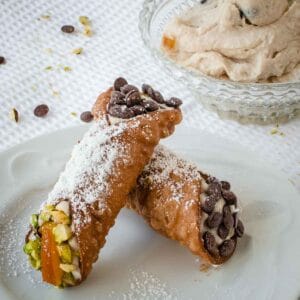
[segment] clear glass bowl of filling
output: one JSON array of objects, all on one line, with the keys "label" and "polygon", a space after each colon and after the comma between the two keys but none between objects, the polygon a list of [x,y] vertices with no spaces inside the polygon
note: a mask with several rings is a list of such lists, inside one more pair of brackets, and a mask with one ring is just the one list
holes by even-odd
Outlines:
[{"label": "clear glass bowl of filling", "polygon": [[200,3],[200,0],[145,0],[140,14],[139,27],[143,41],[156,60],[170,76],[174,77],[184,83],[194,94],[196,99],[200,100],[205,107],[218,113],[221,117],[237,119],[242,122],[253,122],[264,123],[281,122],[286,121],[300,114],[300,82],[270,83],[240,83],[227,80],[219,80],[182,67],[176,64],[163,53],[161,49],[161,42],[164,29],[168,21],[173,17],[185,11],[194,5]]}]

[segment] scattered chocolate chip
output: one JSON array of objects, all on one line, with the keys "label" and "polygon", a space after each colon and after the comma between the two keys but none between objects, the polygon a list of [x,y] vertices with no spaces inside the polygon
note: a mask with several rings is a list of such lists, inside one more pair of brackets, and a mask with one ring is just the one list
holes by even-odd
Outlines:
[{"label": "scattered chocolate chip", "polygon": [[140,104],[142,100],[140,96],[140,93],[138,91],[132,90],[131,91],[127,93],[126,98],[125,96],[126,104],[129,108],[130,107],[137,105],[139,105]]},{"label": "scattered chocolate chip", "polygon": [[65,33],[70,33],[74,32],[75,29],[74,26],[70,25],[65,25],[61,27],[61,30]]},{"label": "scattered chocolate chip", "polygon": [[125,95],[118,91],[112,91],[111,95],[110,104],[113,105],[119,104],[120,105],[126,104],[125,97]]},{"label": "scattered chocolate chip", "polygon": [[117,78],[114,82],[113,87],[115,91],[120,91],[122,87],[128,84],[128,82],[122,77]]},{"label": "scattered chocolate chip", "polygon": [[209,185],[206,191],[206,194],[210,196],[210,195],[214,195],[217,199],[218,200],[221,196],[221,187],[219,182],[215,181],[210,184]]},{"label": "scattered chocolate chip", "polygon": [[206,231],[203,235],[204,245],[205,249],[208,250],[209,253],[213,255],[218,255],[218,250],[215,238],[214,237],[211,233],[207,232]]},{"label": "scattered chocolate chip", "polygon": [[201,0],[201,4],[205,4],[207,1],[208,0]]},{"label": "scattered chocolate chip", "polygon": [[212,176],[208,176],[206,179],[206,183],[209,184],[211,184],[213,182],[219,181],[217,180],[218,179]]},{"label": "scattered chocolate chip", "polygon": [[235,232],[238,237],[242,237],[244,233],[244,227],[243,223],[239,220],[238,219],[236,230],[235,228]]},{"label": "scattered chocolate chip", "polygon": [[80,118],[82,121],[88,123],[92,121],[93,120],[93,116],[91,112],[90,111],[86,111],[82,113],[81,112]]},{"label": "scattered chocolate chip", "polygon": [[229,182],[225,181],[221,181],[221,185],[222,189],[226,190],[230,190],[230,186],[231,187]]},{"label": "scattered chocolate chip", "polygon": [[133,90],[139,92],[138,88],[132,85],[128,84],[125,85],[120,88],[120,89],[122,93],[126,95],[128,93]]},{"label": "scattered chocolate chip", "polygon": [[225,227],[229,230],[233,227],[234,223],[234,219],[233,217],[229,206],[224,206],[223,211],[223,223]]},{"label": "scattered chocolate chip", "polygon": [[220,213],[217,212],[213,213],[207,218],[206,223],[207,227],[212,228],[210,229],[215,228],[216,228],[221,224],[223,215]]},{"label": "scattered chocolate chip", "polygon": [[170,107],[178,108],[181,104],[182,106],[182,100],[178,98],[173,97],[169,99],[170,100],[165,101],[166,105]]},{"label": "scattered chocolate chip", "polygon": [[38,105],[34,110],[34,115],[37,117],[44,117],[49,111],[49,107],[45,104],[40,104],[42,105]]},{"label": "scattered chocolate chip", "polygon": [[165,100],[164,102],[164,97],[162,95],[159,91],[154,91],[154,96],[153,94],[154,98],[153,99],[157,102],[161,104],[164,104]]},{"label": "scattered chocolate chip", "polygon": [[147,111],[151,112],[155,111],[159,109],[159,105],[154,101],[150,100],[146,100],[142,102],[142,105]]},{"label": "scattered chocolate chip", "polygon": [[203,204],[201,206],[202,210],[208,214],[211,214],[213,212],[215,205],[217,201],[215,197],[212,196],[208,196],[210,197],[207,197]]},{"label": "scattered chocolate chip", "polygon": [[232,192],[227,190],[223,190],[222,193],[222,195],[225,200],[227,204],[232,205],[236,205],[237,201],[237,199],[236,195]]},{"label": "scattered chocolate chip", "polygon": [[131,109],[137,117],[137,115],[145,114],[147,112],[145,108],[143,106],[139,105],[134,105],[136,106],[131,107]]},{"label": "scattered chocolate chip", "polygon": [[219,236],[221,239],[225,239],[228,235],[229,233],[229,229],[228,229],[223,225],[225,224],[221,224],[218,229],[218,231],[217,231]]},{"label": "scattered chocolate chip", "polygon": [[149,96],[154,99],[155,95],[154,97],[154,90],[151,86],[147,84],[143,84],[142,87],[142,89],[143,93],[147,94]]},{"label": "scattered chocolate chip", "polygon": [[236,241],[232,239],[231,239],[223,242],[222,244],[219,248],[220,255],[223,257],[227,257],[231,255],[233,252],[235,248]]},{"label": "scattered chocolate chip", "polygon": [[0,64],[4,64],[5,62],[5,58],[2,56],[0,56]]},{"label": "scattered chocolate chip", "polygon": [[127,119],[135,116],[134,112],[131,109],[124,105],[115,105],[110,107],[109,107],[108,111],[110,115],[116,117],[124,119]]}]

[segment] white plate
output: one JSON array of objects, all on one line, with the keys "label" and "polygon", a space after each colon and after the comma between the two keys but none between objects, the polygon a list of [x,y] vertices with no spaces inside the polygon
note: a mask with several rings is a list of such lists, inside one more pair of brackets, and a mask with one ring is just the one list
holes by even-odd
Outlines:
[{"label": "white plate", "polygon": [[40,282],[40,273],[30,270],[25,256],[22,252],[22,246],[30,214],[38,209],[40,202],[44,200],[67,159],[73,144],[81,137],[87,127],[76,127],[40,137],[2,153],[0,157],[0,217],[0,299],[184,299],[296,299],[300,294],[300,242],[299,237],[300,221],[299,217],[300,201],[298,193],[283,174],[248,150],[220,138],[184,128],[179,128],[174,136],[163,142],[174,150],[183,154],[189,159],[194,160],[199,166],[220,178],[229,180],[242,202],[243,218],[247,233],[239,243],[236,253],[230,261],[222,267],[204,272],[199,270],[200,261],[179,244],[155,233],[145,225],[142,219],[131,212],[123,209],[110,233],[105,246],[89,278],[79,287],[61,290],[50,287]]}]

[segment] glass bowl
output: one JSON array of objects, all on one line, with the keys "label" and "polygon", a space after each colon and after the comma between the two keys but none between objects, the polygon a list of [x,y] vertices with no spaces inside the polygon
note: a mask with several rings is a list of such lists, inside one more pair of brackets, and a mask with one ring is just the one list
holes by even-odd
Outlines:
[{"label": "glass bowl", "polygon": [[207,108],[215,111],[221,116],[227,118],[233,118],[243,122],[255,122],[262,123],[283,122],[294,117],[300,113],[300,81],[296,82],[278,83],[239,83],[227,80],[219,80],[179,66],[172,62],[160,49],[163,31],[167,23],[173,16],[177,15],[201,1],[193,0],[145,0],[140,14],[139,23],[139,27],[143,41],[156,60],[170,76],[175,77],[186,85],[202,103]]}]

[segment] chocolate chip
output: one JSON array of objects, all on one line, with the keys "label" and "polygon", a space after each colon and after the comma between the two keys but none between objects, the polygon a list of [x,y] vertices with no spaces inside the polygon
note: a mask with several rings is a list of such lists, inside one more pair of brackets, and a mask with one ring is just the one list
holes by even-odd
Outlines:
[{"label": "chocolate chip", "polygon": [[110,106],[108,110],[109,114],[112,116],[124,119],[127,119],[135,116],[134,112],[131,109],[124,105],[113,105],[115,106]]},{"label": "chocolate chip", "polygon": [[207,232],[206,231],[203,235],[204,245],[205,249],[208,250],[209,253],[216,256],[217,254],[218,256],[218,250],[215,238],[214,237],[211,233]]},{"label": "chocolate chip", "polygon": [[220,255],[223,257],[227,257],[231,255],[233,252],[235,248],[236,241],[232,239],[231,239],[223,242],[222,244],[219,248]]},{"label": "chocolate chip", "polygon": [[225,227],[229,230],[233,227],[234,223],[234,219],[233,217],[229,206],[225,206],[223,209],[223,223]]},{"label": "chocolate chip", "polygon": [[111,94],[110,104],[113,105],[119,104],[120,105],[126,104],[125,97],[125,95],[118,91],[113,91]]},{"label": "chocolate chip", "polygon": [[219,236],[221,239],[225,239],[228,235],[229,233],[229,229],[228,229],[223,225],[225,224],[221,224],[218,229],[218,231],[217,231]]},{"label": "chocolate chip", "polygon": [[208,176],[206,180],[207,185],[208,184],[212,184],[210,183],[218,181],[215,177],[211,176]]},{"label": "chocolate chip", "polygon": [[170,107],[178,108],[181,104],[182,106],[182,100],[178,98],[173,97],[169,99],[170,100],[165,101],[166,105]]},{"label": "chocolate chip", "polygon": [[233,192],[225,190],[223,190],[222,193],[222,195],[225,200],[227,204],[232,205],[236,205],[237,201],[237,197],[236,196]]},{"label": "chocolate chip", "polygon": [[137,117],[137,115],[145,114],[147,112],[145,108],[143,106],[139,105],[136,105],[131,108],[131,109]]},{"label": "chocolate chip", "polygon": [[128,84],[128,82],[122,77],[117,78],[114,82],[113,87],[115,91],[120,91],[120,89],[124,86]]},{"label": "chocolate chip", "polygon": [[125,85],[120,88],[120,89],[122,93],[126,95],[128,93],[133,90],[138,92],[139,91],[138,88],[132,85],[128,84]]},{"label": "chocolate chip", "polygon": [[235,230],[236,235],[241,238],[243,236],[244,232],[244,227],[243,223],[239,220],[238,220],[236,229]]},{"label": "chocolate chip", "polygon": [[137,105],[139,105],[140,104],[142,100],[141,101],[140,93],[138,91],[132,90],[131,91],[127,93],[126,98],[125,96],[126,104],[129,108],[130,107]]},{"label": "chocolate chip", "polygon": [[163,103],[165,102],[163,97],[161,93],[158,91],[154,91],[154,97],[153,99],[157,102],[161,104],[165,104]]},{"label": "chocolate chip", "polygon": [[223,215],[220,213],[217,212],[213,213],[207,218],[206,223],[207,227],[212,228],[210,229],[218,227],[221,224]]},{"label": "chocolate chip", "polygon": [[154,99],[155,95],[154,97],[154,90],[151,86],[147,84],[143,84],[142,87],[142,89],[143,93],[147,94],[149,96]]},{"label": "chocolate chip", "polygon": [[34,110],[34,115],[38,117],[45,117],[43,116],[47,115],[48,111],[49,111],[49,107],[45,104],[40,104],[42,105],[38,105]]},{"label": "chocolate chip", "polygon": [[4,64],[5,62],[5,58],[2,56],[0,56],[0,64]]},{"label": "chocolate chip", "polygon": [[65,33],[70,33],[74,32],[75,29],[74,26],[70,25],[65,25],[61,27],[61,30]]},{"label": "chocolate chip", "polygon": [[230,190],[230,186],[231,187],[229,182],[225,181],[221,181],[221,185],[222,189],[226,190]]},{"label": "chocolate chip", "polygon": [[221,197],[221,187],[219,182],[215,181],[210,184],[209,185],[206,191],[206,194],[210,196],[210,195],[214,195],[217,200]]},{"label": "chocolate chip", "polygon": [[150,100],[146,100],[142,102],[142,105],[147,111],[151,112],[155,111],[159,109],[159,105],[154,101]]},{"label": "chocolate chip", "polygon": [[91,112],[90,111],[86,111],[82,113],[81,112],[80,118],[82,121],[88,123],[92,121],[93,120],[93,116]]},{"label": "chocolate chip", "polygon": [[213,212],[215,205],[217,201],[215,197],[214,196],[211,196],[207,197],[203,204],[201,206],[202,210],[208,214],[211,214]]}]

